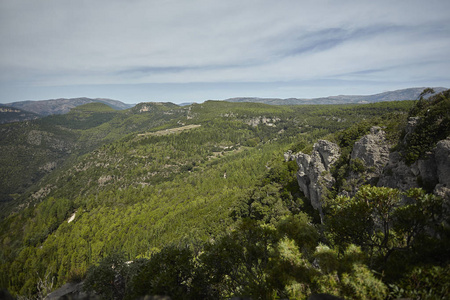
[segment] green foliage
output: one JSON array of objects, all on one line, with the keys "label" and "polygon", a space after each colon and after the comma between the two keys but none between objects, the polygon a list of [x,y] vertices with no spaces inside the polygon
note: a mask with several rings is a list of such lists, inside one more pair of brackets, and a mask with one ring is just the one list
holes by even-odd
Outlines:
[{"label": "green foliage", "polygon": [[202,259],[206,266],[208,272],[206,277],[211,279],[210,283],[217,289],[222,291],[221,297],[229,297],[233,295],[251,295],[258,299],[262,299],[273,298],[276,287],[269,278],[269,273],[273,266],[271,258],[273,255],[272,249],[276,241],[275,231],[273,227],[257,225],[255,221],[249,220],[244,220],[235,232],[234,231],[212,244],[207,246],[206,251]]},{"label": "green foliage", "polygon": [[314,289],[319,293],[327,293],[347,299],[384,299],[387,295],[387,288],[385,284],[371,272],[364,263],[365,257],[360,248],[356,247],[355,245],[351,245],[346,249],[341,257],[338,256],[338,251],[323,245],[319,245],[314,255],[321,271],[314,278]]},{"label": "green foliage", "polygon": [[304,256],[311,258],[314,251],[319,241],[320,236],[318,231],[316,227],[311,223],[311,218],[307,214],[303,213],[299,213],[299,214],[288,216],[280,220],[277,224],[277,228],[280,234],[295,242],[297,246],[301,248]]},{"label": "green foliage", "polygon": [[378,251],[382,253],[392,247],[392,242],[393,236],[391,236],[392,216],[395,210],[399,207],[400,201],[400,194],[398,190],[389,188],[382,187],[362,186],[353,198],[343,197],[337,197],[333,202],[328,205],[327,216],[327,223],[331,237],[341,248],[346,246],[351,243],[357,244],[370,251]]},{"label": "green foliage", "polygon": [[199,299],[207,296],[201,289],[201,284],[196,277],[193,253],[187,248],[180,249],[172,246],[169,246],[154,254],[147,261],[143,262],[137,273],[133,278],[131,283],[128,289],[130,292],[127,298],[134,299],[147,295],[168,295],[175,299]]},{"label": "green foliage", "polygon": [[391,292],[390,296],[395,299],[402,298],[425,299],[431,300],[438,299],[447,299],[450,295],[450,266],[448,265],[444,267],[435,266],[417,267],[403,279],[399,283],[390,285]]},{"label": "green foliage", "polygon": [[334,244],[338,246],[341,251],[348,245],[353,243],[362,247],[370,255],[370,265],[376,267],[385,272],[386,280],[391,281],[400,276],[403,272],[407,271],[409,266],[419,263],[446,263],[450,258],[444,249],[450,242],[449,230],[445,224],[449,221],[447,209],[440,198],[426,193],[420,189],[412,189],[405,194],[412,201],[405,205],[400,205],[401,194],[398,190],[386,188],[363,186],[353,198],[343,197],[338,197],[328,206],[326,218],[327,233]]},{"label": "green foliage", "polygon": [[[407,253],[407,261],[413,265],[424,256],[438,254],[442,264],[448,257],[438,248],[448,236],[442,203],[421,194],[402,211],[397,203],[398,191],[364,187],[356,197],[331,199],[323,227],[298,190],[295,174],[297,170],[296,162],[282,162],[282,154],[288,149],[307,151],[317,139],[332,136],[343,148],[344,158],[335,171],[343,175],[348,172],[349,148],[373,125],[382,125],[395,140],[413,102],[398,102],[363,105],[280,107],[249,103],[244,104],[210,101],[181,108],[173,104],[144,103],[125,111],[113,111],[100,105],[83,106],[66,115],[46,118],[25,124],[2,125],[0,139],[6,152],[1,165],[11,160],[16,163],[1,178],[14,178],[16,185],[3,190],[14,202],[0,225],[0,283],[14,294],[31,296],[37,293],[39,278],[54,278],[55,288],[70,280],[81,280],[86,277],[87,287],[106,298],[134,298],[150,294],[166,294],[175,299],[216,299],[251,295],[254,299],[293,298],[306,299],[310,293],[323,291],[354,299],[376,298],[375,289],[385,296],[385,287],[371,269],[386,270],[388,282],[393,282],[394,267],[403,270],[398,253]],[[35,171],[57,158],[55,169],[40,173]],[[32,150],[37,152],[22,164],[19,156]],[[354,161],[353,168],[360,171],[361,165]],[[21,210],[16,203],[27,203]],[[417,217],[415,224],[409,216]],[[424,217],[418,215],[423,209]]]},{"label": "green foliage", "polygon": [[40,179],[61,164],[70,154],[68,153],[75,143],[76,135],[72,132],[55,127],[48,131],[38,119],[38,121],[10,124],[1,125],[0,136],[0,163],[1,167],[0,176],[0,204],[2,208],[0,218],[5,217],[12,209],[3,205],[6,201],[21,202],[18,198],[32,185],[37,183]]},{"label": "green foliage", "polygon": [[104,299],[122,299],[125,293],[125,291],[128,267],[124,259],[123,255],[117,254],[113,254],[101,260],[98,266],[93,266],[88,270],[86,278],[83,285],[86,290],[93,291]]},{"label": "green foliage", "polygon": [[417,125],[411,133],[405,136],[405,143],[402,148],[406,162],[410,164],[421,158],[436,145],[437,141],[444,139],[450,135],[450,90],[447,90],[428,99],[421,98],[411,110],[408,117],[417,117],[418,119]]},{"label": "green foliage", "polygon": [[102,124],[110,121],[117,116],[120,112],[113,109],[106,104],[98,103],[92,103],[79,106],[71,110],[68,114],[64,115],[53,115],[39,121],[49,126],[59,125],[69,129],[80,130],[85,130],[99,126]]},{"label": "green foliage", "polygon": [[[221,152],[227,147],[234,145],[255,147],[267,142],[286,143],[302,143],[302,148],[311,146],[316,140],[331,132],[336,132],[360,120],[388,112],[399,113],[409,108],[409,102],[405,101],[364,105],[274,106],[251,103],[233,103],[218,101],[208,101],[204,103],[183,107],[168,103],[142,103],[131,109],[123,111],[115,111],[100,103],[93,103],[75,108],[69,114],[52,116],[28,122],[1,125],[0,134],[0,149],[3,154],[0,163],[2,167],[0,174],[0,201],[10,201],[9,209],[1,202],[3,217],[9,214],[18,203],[25,203],[29,192],[38,192],[47,185],[53,184],[64,170],[73,169],[73,165],[82,155],[90,152],[103,145],[118,141],[133,133],[154,131],[181,126],[179,124],[202,124],[211,128],[211,133],[203,136],[219,141],[209,148],[214,152]],[[271,124],[261,123],[255,127],[247,125],[251,119],[266,120]],[[159,149],[166,152],[171,149]],[[71,186],[75,189],[79,186]]]},{"label": "green foliage", "polygon": [[356,159],[352,159],[350,163],[350,170],[355,173],[363,173],[366,169],[366,168],[364,163],[365,162],[358,158],[354,158]]},{"label": "green foliage", "polygon": [[355,264],[351,273],[343,275],[342,282],[343,295],[345,295],[347,299],[380,299],[378,300],[384,299],[387,295],[387,288],[385,284],[380,280],[376,278],[372,272],[364,265],[360,264]]},{"label": "green foliage", "polygon": [[24,232],[24,244],[27,246],[35,246],[41,243],[53,232],[54,232],[63,221],[68,218],[73,209],[73,202],[66,199],[59,199],[49,198],[41,204],[35,211],[35,218],[29,221]]},{"label": "green foliage", "polygon": [[367,121],[363,121],[357,123],[350,127],[336,134],[335,140],[338,144],[340,148],[341,153],[339,159],[333,166],[331,171],[335,179],[336,177],[336,187],[343,187],[345,178],[352,168],[358,170],[362,169],[358,161],[354,162],[350,162],[350,158],[351,152],[353,148],[354,143],[367,133],[372,125],[374,124]]}]

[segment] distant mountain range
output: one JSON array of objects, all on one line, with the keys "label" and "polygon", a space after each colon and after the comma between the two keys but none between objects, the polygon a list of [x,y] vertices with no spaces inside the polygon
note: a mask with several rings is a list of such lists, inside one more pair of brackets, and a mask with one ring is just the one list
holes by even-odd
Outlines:
[{"label": "distant mountain range", "polygon": [[[223,100],[230,102],[247,102],[262,103],[274,105],[289,105],[312,104],[335,104],[358,103],[370,103],[386,101],[411,100],[417,100],[425,88],[412,88],[390,91],[372,95],[342,95],[307,99],[309,98],[289,98],[287,99],[273,98],[240,97]],[[437,93],[447,90],[447,88],[439,87],[434,87],[433,90]]]},{"label": "distant mountain range", "polygon": [[108,99],[100,98],[95,98],[95,99],[83,97],[81,98],[74,98],[66,99],[66,98],[46,100],[32,101],[22,101],[4,104],[7,106],[12,107],[30,112],[32,112],[41,116],[53,115],[54,114],[63,114],[69,112],[73,108],[82,105],[90,103],[98,102],[106,104],[111,107],[117,110],[121,110],[129,108],[135,105],[126,104],[120,101]]},{"label": "distant mountain range", "polygon": [[133,107],[135,105],[126,104],[120,101],[101,98],[95,98],[95,99],[83,97],[81,98],[72,98],[68,99],[64,98],[47,100],[29,101],[22,101],[4,104],[0,104],[0,124],[7,123],[31,120],[50,115],[67,113],[72,109],[78,106],[90,103],[103,103],[117,110],[122,110]]},{"label": "distant mountain range", "polygon": [[[117,110],[122,110],[130,108],[136,105],[128,104],[116,100],[101,98],[89,98],[84,97],[80,98],[75,98],[65,99],[67,98],[33,101],[22,101],[4,104],[0,104],[0,124],[20,121],[31,120],[50,115],[68,113],[72,108],[89,103],[103,103]],[[222,100],[229,102],[248,102],[261,103],[275,105],[291,105],[314,104],[335,104],[358,103],[371,103],[385,101],[408,100],[414,100],[418,99],[425,88],[410,88],[393,91],[390,91],[372,95],[342,95],[307,99],[309,98],[290,98],[286,99],[274,98],[240,97]],[[441,87],[434,87],[433,90],[438,93],[448,89]],[[177,106],[185,106],[193,103],[182,103]]]}]

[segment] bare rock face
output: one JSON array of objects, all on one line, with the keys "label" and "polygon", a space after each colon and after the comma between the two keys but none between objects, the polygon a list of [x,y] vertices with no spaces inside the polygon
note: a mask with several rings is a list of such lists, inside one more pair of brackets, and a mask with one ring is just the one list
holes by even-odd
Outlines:
[{"label": "bare rock face", "polygon": [[354,145],[351,155],[351,159],[355,159],[357,158],[363,161],[366,167],[371,169],[372,177],[379,175],[389,160],[389,145],[385,137],[385,132],[379,127],[374,126],[370,130],[370,134],[364,136],[358,141]]},{"label": "bare rock face", "polygon": [[450,199],[450,136],[447,139],[439,141],[436,146],[435,153],[436,166],[437,170],[438,183],[435,187],[434,193],[446,199]]},{"label": "bare rock face", "polygon": [[[355,190],[362,184],[375,184],[379,186],[394,188],[405,191],[411,188],[424,187],[432,189],[436,186],[439,190],[440,195],[444,195],[450,191],[450,139],[439,142],[437,147],[424,158],[417,161],[411,165],[407,165],[399,152],[389,152],[390,146],[385,137],[385,132],[378,127],[372,127],[369,134],[363,137],[355,143],[352,151],[351,158],[353,161],[360,160],[364,165],[364,171],[359,173],[353,171],[348,179],[352,181]],[[417,122],[417,118],[410,118],[405,134],[410,134],[414,129]],[[356,178],[359,176],[363,178]]]},{"label": "bare rock face", "polygon": [[[372,127],[369,133],[356,142],[352,150],[350,164],[350,172],[346,178],[346,186],[339,192],[346,195],[352,195],[364,184],[368,184],[399,189],[404,192],[412,188],[422,187],[430,191],[434,189],[434,194],[442,197],[447,200],[450,206],[450,137],[437,143],[436,147],[424,157],[411,165],[407,165],[400,152],[390,152],[390,146],[386,138],[386,133],[379,127]],[[330,171],[332,167],[340,157],[340,150],[338,145],[325,140],[319,140],[314,146],[311,155],[300,153],[294,154],[290,151],[286,152],[284,156],[285,161],[296,160],[298,166],[297,179],[300,189],[310,201],[312,206],[322,214],[322,208],[323,198],[326,193],[333,185],[335,181]],[[411,119],[410,124],[411,130],[413,130],[416,119]]]},{"label": "bare rock face", "polygon": [[340,156],[340,149],[338,145],[334,143],[324,140],[319,140],[314,146],[313,155],[317,153],[323,164],[326,170],[328,171],[333,164],[337,161]]},{"label": "bare rock face", "polygon": [[384,168],[389,160],[390,145],[386,139],[386,133],[379,127],[375,126],[370,129],[370,133],[364,136],[354,144],[351,155],[350,166],[351,164],[350,173],[346,179],[348,183],[344,190],[340,193],[350,196],[355,194],[361,185],[366,184],[376,184]]},{"label": "bare rock face", "polygon": [[311,202],[312,206],[322,214],[322,197],[326,190],[332,187],[335,180],[330,173],[330,169],[332,166],[338,159],[340,155],[340,150],[339,146],[331,142],[324,140],[319,140],[314,146],[312,154],[308,155],[300,152],[296,156],[299,169],[297,173],[297,178],[300,189]]},{"label": "bare rock face", "polygon": [[407,190],[411,188],[419,187],[417,181],[419,173],[417,166],[410,166],[406,165],[401,156],[400,152],[392,152],[389,156],[389,161],[385,168],[381,177],[377,185],[383,187],[396,188],[402,190]]},{"label": "bare rock face", "polygon": [[[384,170],[377,185],[385,187],[396,188],[405,191],[412,188],[425,187],[432,189],[439,183],[438,173],[438,167],[439,163],[437,163],[436,158],[435,151],[433,151],[424,158],[417,161],[410,165],[407,165],[404,161],[399,152],[392,152],[389,156],[389,161]],[[445,162],[441,164],[445,167]]]},{"label": "bare rock face", "polygon": [[447,139],[439,141],[436,146],[435,155],[437,166],[437,173],[440,184],[446,185],[450,188],[450,136]]},{"label": "bare rock face", "polygon": [[408,138],[414,131],[417,126],[418,122],[419,124],[420,117],[410,117],[409,119],[408,117],[407,125],[405,129],[405,135],[403,139],[403,142],[405,142],[409,139]]}]

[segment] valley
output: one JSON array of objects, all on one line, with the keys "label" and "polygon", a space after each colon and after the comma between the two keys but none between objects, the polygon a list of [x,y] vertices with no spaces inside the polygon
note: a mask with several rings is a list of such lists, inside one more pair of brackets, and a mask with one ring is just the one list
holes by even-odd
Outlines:
[{"label": "valley", "polygon": [[[357,104],[322,105],[273,105],[245,102],[209,101],[182,106],[169,103],[142,103],[120,111],[98,101],[74,107],[67,113],[0,125],[1,174],[0,217],[0,285],[16,296],[39,297],[69,282],[83,282],[86,291],[106,299],[135,299],[148,295],[167,295],[175,299],[225,299],[236,296],[250,296],[255,299],[306,299],[312,294],[327,293],[348,299],[389,299],[436,291],[437,295],[449,296],[449,280],[450,208],[446,185],[445,167],[425,172],[421,166],[431,159],[444,166],[449,158],[444,145],[450,134],[450,96],[448,90],[425,99]],[[399,157],[397,161],[367,162],[375,150],[368,145],[385,143],[383,157]],[[405,180],[399,168],[413,170],[413,183],[401,185],[377,184]],[[377,142],[361,142],[374,138],[383,131]],[[417,277],[428,284],[414,285]]]}]

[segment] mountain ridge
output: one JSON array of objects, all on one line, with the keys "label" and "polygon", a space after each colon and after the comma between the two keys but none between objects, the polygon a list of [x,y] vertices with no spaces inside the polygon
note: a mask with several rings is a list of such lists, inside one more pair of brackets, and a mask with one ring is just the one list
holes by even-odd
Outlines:
[{"label": "mountain ridge", "polygon": [[[386,101],[409,100],[417,100],[425,88],[426,87],[417,87],[384,92],[370,95],[342,95],[313,98],[288,98],[284,99],[278,98],[269,98],[247,97],[236,97],[223,100],[229,102],[249,102],[262,103],[274,105],[290,105],[313,104],[338,104],[361,103],[370,103]],[[447,88],[441,87],[433,87],[435,94],[447,90]]]},{"label": "mountain ridge", "polygon": [[33,120],[39,118],[39,117],[40,116],[35,113],[31,112],[21,109],[13,107],[0,104],[0,124],[16,122],[31,120]]},{"label": "mountain ridge", "polygon": [[[51,115],[68,113],[72,108],[89,103],[103,103],[116,110],[123,110],[134,107],[137,104],[129,104],[116,100],[105,98],[97,98],[80,97],[76,98],[62,98],[43,100],[26,100],[0,104],[3,108],[7,107],[21,110],[21,114],[16,114],[10,117],[11,112],[4,109],[0,115],[0,123],[5,123],[35,119],[37,115],[41,117]],[[341,104],[364,103],[372,103],[385,101],[408,100],[417,100],[426,87],[419,87],[415,88],[408,88],[368,95],[340,95],[312,98],[270,98],[248,97],[235,97],[222,100],[228,102],[244,102],[261,103],[273,105],[293,105],[316,104]],[[447,90],[447,88],[441,87],[433,87],[435,94]],[[193,104],[191,102],[176,104],[179,106],[187,106]]]},{"label": "mountain ridge", "polygon": [[56,114],[62,114],[67,113],[73,108],[85,104],[97,102],[106,104],[114,109],[118,110],[122,110],[133,107],[134,105],[127,104],[120,101],[111,99],[103,98],[94,98],[80,97],[78,98],[63,98],[44,100],[39,100],[33,101],[31,100],[8,103],[4,104],[6,106],[12,107],[31,112],[35,113],[42,116],[46,116]]}]

